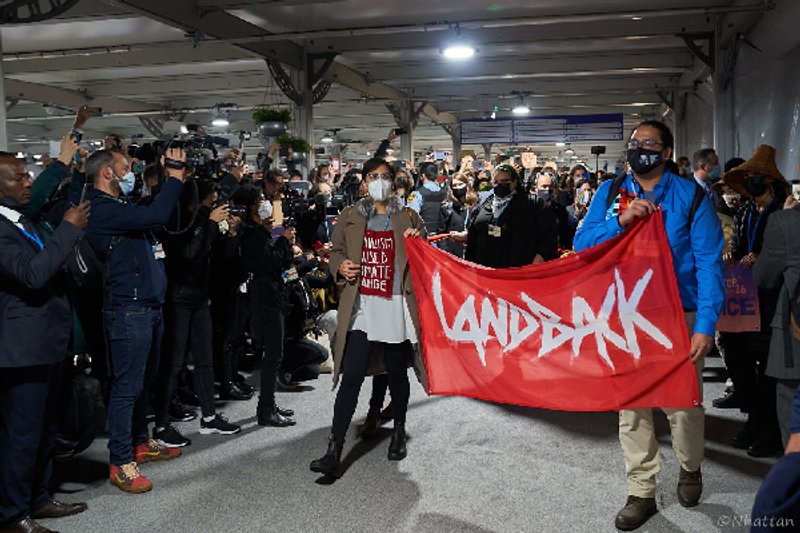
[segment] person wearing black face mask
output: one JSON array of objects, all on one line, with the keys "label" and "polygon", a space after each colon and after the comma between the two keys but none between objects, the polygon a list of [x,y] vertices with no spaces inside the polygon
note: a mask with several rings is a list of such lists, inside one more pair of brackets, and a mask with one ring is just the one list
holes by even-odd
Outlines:
[{"label": "person wearing black face mask", "polygon": [[551,169],[547,168],[537,174],[532,192],[548,207],[552,209],[555,215],[557,224],[558,244],[558,249],[564,251],[572,249],[574,235],[577,228],[577,220],[570,216],[567,210],[567,204],[562,203],[562,198],[568,198],[571,194],[571,190],[569,195],[561,195],[557,187],[557,177]]},{"label": "person wearing black face mask", "polygon": [[471,212],[472,222],[468,223],[465,259],[492,268],[505,268],[539,263],[555,258],[557,249],[557,232],[556,219],[552,209],[539,199],[530,197],[522,188],[520,176],[511,165],[506,164],[497,166],[492,179],[493,192]]},{"label": "person wearing black face mask", "polygon": [[446,200],[442,205],[442,214],[437,232],[438,234],[446,233],[450,235],[448,239],[441,241],[440,248],[458,257],[464,258],[464,243],[467,237],[467,229],[469,225],[471,211],[478,201],[478,197],[470,184],[469,175],[459,172],[453,176],[451,186]]},{"label": "person wearing black face mask", "polygon": [[[579,252],[622,234],[631,224],[652,214],[663,217],[666,234],[672,254],[675,276],[690,338],[690,351],[686,355],[695,365],[701,399],[703,360],[713,346],[716,326],[725,296],[722,262],[723,234],[713,204],[694,181],[687,180],[665,169],[674,149],[674,139],[667,125],[657,121],[644,121],[635,128],[628,143],[627,159],[633,174],[601,184],[574,239],[575,250]],[[623,409],[619,414],[619,436],[625,459],[629,498],[616,516],[615,527],[627,531],[639,528],[656,512],[656,474],[659,469],[658,443],[653,424],[653,408]],[[676,491],[681,506],[690,507],[699,504],[702,491],[701,467],[704,455],[704,409],[698,406],[690,409],[664,409],[669,419],[673,443],[681,466]]]},{"label": "person wearing black face mask", "polygon": [[[748,454],[755,457],[770,456],[780,452],[782,448],[776,411],[776,380],[765,373],[772,363],[768,361],[772,319],[775,314],[780,288],[759,288],[758,292],[761,321],[760,332],[725,333],[723,337],[728,370],[734,386],[736,404],[749,415],[744,427],[732,440],[732,446],[747,450]],[[789,191],[789,186],[775,165],[775,149],[763,144],[757,148],[752,158],[726,173],[723,178],[723,183],[740,195],[742,200],[734,215],[731,253],[725,260],[730,264],[738,262],[747,269],[754,265],[761,251],[765,230],[772,214],[781,209]]]}]

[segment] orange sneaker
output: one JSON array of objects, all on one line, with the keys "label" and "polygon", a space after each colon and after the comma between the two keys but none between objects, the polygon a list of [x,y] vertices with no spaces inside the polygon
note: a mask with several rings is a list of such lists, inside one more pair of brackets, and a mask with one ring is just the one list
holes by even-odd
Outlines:
[{"label": "orange sneaker", "polygon": [[142,493],[152,490],[152,483],[145,477],[141,475],[136,462],[131,462],[120,466],[111,464],[109,479],[110,483],[125,492],[132,493]]},{"label": "orange sneaker", "polygon": [[181,450],[177,448],[170,448],[160,445],[154,439],[149,439],[148,441],[134,447],[135,462],[142,464],[150,462],[170,460],[175,458],[181,455]]}]

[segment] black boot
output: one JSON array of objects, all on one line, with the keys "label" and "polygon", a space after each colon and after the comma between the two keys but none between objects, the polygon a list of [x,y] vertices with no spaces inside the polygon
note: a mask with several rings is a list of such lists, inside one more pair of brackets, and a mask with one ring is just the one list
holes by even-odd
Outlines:
[{"label": "black boot", "polygon": [[343,442],[337,442],[334,436],[331,434],[328,439],[328,447],[324,456],[319,459],[312,461],[310,465],[310,471],[337,478],[341,476],[340,468],[341,464],[341,459],[343,447]]},{"label": "black boot", "polygon": [[243,401],[250,400],[254,394],[248,393],[232,382],[228,383],[224,384],[220,387],[220,399],[224,400]]},{"label": "black boot", "polygon": [[381,414],[380,408],[370,406],[365,422],[359,429],[359,436],[362,438],[369,438],[373,436],[377,433],[381,417],[380,412]]},{"label": "black boot", "polygon": [[407,436],[404,427],[404,423],[395,422],[395,423],[389,447],[388,456],[388,460],[397,461],[404,459],[407,455],[406,444],[406,440]]}]

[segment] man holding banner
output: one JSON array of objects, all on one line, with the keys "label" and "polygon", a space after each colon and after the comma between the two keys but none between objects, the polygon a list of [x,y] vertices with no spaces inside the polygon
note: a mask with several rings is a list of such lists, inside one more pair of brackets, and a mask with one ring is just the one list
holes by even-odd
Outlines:
[{"label": "man holding banner", "polygon": [[[683,179],[665,170],[666,162],[672,157],[674,142],[671,130],[660,121],[645,121],[635,129],[628,143],[627,158],[633,173],[618,180],[602,184],[575,238],[575,248],[578,252],[628,232],[642,220],[651,215],[663,218],[686,324],[691,332],[689,356],[696,367],[699,397],[702,402],[702,371],[704,358],[713,346],[715,327],[724,299],[721,254],[723,239],[720,224],[712,204],[694,182]],[[629,496],[626,504],[616,517],[615,526],[622,530],[634,530],[644,524],[656,511],[655,497],[656,487],[655,477],[660,468],[658,443],[655,436],[652,407],[662,407],[669,419],[674,447],[681,465],[677,494],[680,504],[688,508],[697,505],[702,491],[701,465],[704,455],[704,410],[700,402],[695,407],[674,409],[662,404],[640,408],[620,410],[620,440],[625,456]],[[641,360],[649,355],[642,349]]]}]

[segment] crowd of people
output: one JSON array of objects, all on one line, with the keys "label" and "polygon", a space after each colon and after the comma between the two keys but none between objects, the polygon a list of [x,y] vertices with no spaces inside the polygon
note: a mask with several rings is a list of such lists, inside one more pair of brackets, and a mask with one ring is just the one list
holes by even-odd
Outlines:
[{"label": "crowd of people", "polygon": [[[187,142],[129,146],[112,134],[90,155],[78,142],[90,112],[80,109],[73,129],[61,140],[61,154],[33,181],[20,158],[0,153],[0,297],[3,315],[0,335],[0,531],[49,531],[34,520],[84,512],[87,505],[60,503],[48,492],[54,454],[81,451],[98,432],[97,426],[69,434],[59,422],[65,390],[76,376],[92,375],[107,417],[110,483],[128,493],[151,491],[152,483],[138,470],[142,463],[174,459],[192,442],[173,425],[199,418],[199,434],[235,435],[242,429],[215,410],[215,398],[244,402],[258,393],[257,424],[279,428],[296,424],[292,409],[276,403],[276,388],[289,389],[331,371],[337,390],[327,451],[309,469],[334,478],[340,476],[342,451],[365,377],[372,376],[372,397],[360,437],[373,436],[382,417],[395,421],[387,458],[401,461],[407,454],[405,426],[410,390],[408,367],[426,384],[417,305],[402,238],[437,236],[435,247],[485,267],[502,268],[544,263],[619,236],[629,225],[662,210],[701,391],[703,359],[714,350],[722,354],[731,379],[725,396],[712,401],[717,408],[741,408],[748,420],[731,444],[758,458],[800,451],[800,339],[796,322],[800,251],[792,230],[800,224],[797,197],[775,164],[775,149],[761,145],[749,160],[731,159],[722,170],[716,150],[705,148],[675,162],[673,133],[659,121],[642,122],[627,141],[627,173],[589,172],[586,166],[524,168],[514,157],[476,166],[473,155],[465,155],[454,168],[428,157],[417,165],[387,157],[394,129],[369,161],[339,170],[324,163],[304,176],[275,144],[250,167],[236,147],[200,163]],[[619,530],[637,529],[656,511],[655,480],[660,461],[651,408],[620,411],[619,430],[628,479],[628,500],[614,521]],[[681,469],[676,491],[681,505],[697,506],[703,488],[704,414],[702,404],[692,409],[666,409]],[[760,329],[752,332],[718,332],[716,326],[725,298],[724,264],[750,268],[759,287]],[[258,390],[245,381],[246,371],[259,369]],[[316,342],[323,331],[330,343]]]}]

